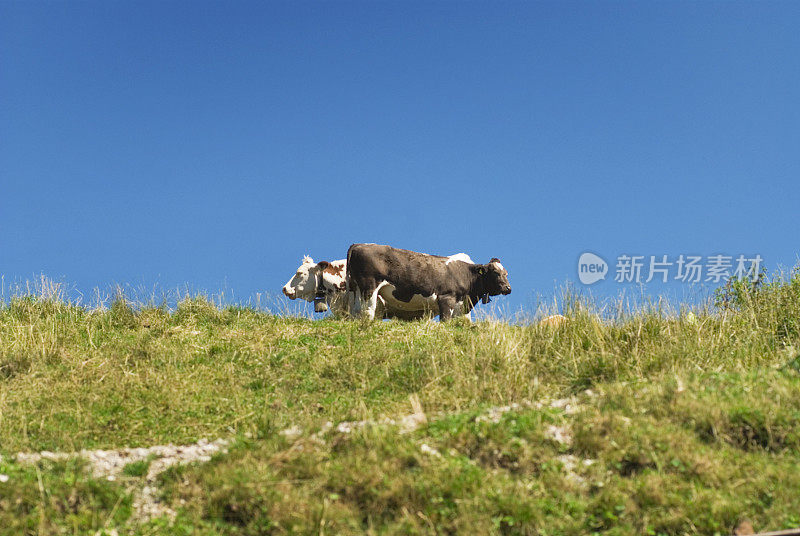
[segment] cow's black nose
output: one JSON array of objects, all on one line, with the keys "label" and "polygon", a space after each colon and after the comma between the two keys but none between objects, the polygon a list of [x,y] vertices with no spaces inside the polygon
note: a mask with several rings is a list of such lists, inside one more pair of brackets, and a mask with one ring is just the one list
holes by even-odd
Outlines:
[{"label": "cow's black nose", "polygon": [[511,293],[511,286],[507,287],[503,290],[503,295],[507,295]]}]

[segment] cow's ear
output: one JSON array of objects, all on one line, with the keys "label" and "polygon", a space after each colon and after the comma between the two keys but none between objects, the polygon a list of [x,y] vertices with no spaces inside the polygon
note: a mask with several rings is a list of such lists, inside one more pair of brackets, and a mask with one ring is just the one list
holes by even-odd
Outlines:
[{"label": "cow's ear", "polygon": [[332,265],[327,261],[320,261],[316,266],[322,270],[324,270]]},{"label": "cow's ear", "polygon": [[479,275],[483,275],[486,273],[486,269],[485,266],[480,266],[479,265],[478,270]]}]

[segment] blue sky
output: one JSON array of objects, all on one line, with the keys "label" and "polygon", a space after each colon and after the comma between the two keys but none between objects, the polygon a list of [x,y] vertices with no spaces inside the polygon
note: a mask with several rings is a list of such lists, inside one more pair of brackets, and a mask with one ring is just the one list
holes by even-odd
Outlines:
[{"label": "blue sky", "polygon": [[[376,242],[432,253],[468,252],[477,262],[499,256],[509,271],[514,293],[498,300],[511,309],[530,307],[533,295],[552,295],[555,286],[577,279],[577,256],[591,250],[612,263],[618,255],[762,255],[768,269],[796,264],[800,165],[800,4],[767,2],[322,2],[5,2],[0,3],[0,270],[6,285],[45,274],[85,293],[117,283],[143,288],[188,286],[247,299],[256,293],[276,295],[306,252],[318,260],[343,258],[352,242]],[[615,283],[612,276],[592,287],[597,295],[614,295],[627,286]],[[647,286],[651,293],[684,291],[683,285]]]}]

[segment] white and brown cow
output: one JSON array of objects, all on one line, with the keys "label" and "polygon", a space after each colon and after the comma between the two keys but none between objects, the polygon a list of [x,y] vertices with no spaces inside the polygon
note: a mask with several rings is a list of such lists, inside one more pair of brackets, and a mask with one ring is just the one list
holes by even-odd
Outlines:
[{"label": "white and brown cow", "polygon": [[292,300],[299,298],[309,302],[315,302],[315,312],[323,312],[329,309],[335,314],[346,313],[349,309],[346,293],[346,260],[326,261],[315,263],[312,258],[306,255],[302,260],[295,274],[283,287],[282,292]]},{"label": "white and brown cow", "polygon": [[455,316],[468,315],[479,299],[486,303],[490,296],[510,294],[511,290],[506,271],[498,259],[492,258],[488,264],[473,264],[450,258],[426,254],[374,244],[352,244],[348,251],[347,290],[355,295],[353,313],[360,312],[370,319],[374,319],[380,300],[388,308],[400,310],[421,308],[437,315],[443,321]]},{"label": "white and brown cow", "polygon": [[[315,312],[323,312],[329,309],[334,315],[342,315],[349,314],[354,302],[354,297],[352,293],[347,293],[345,280],[347,268],[347,259],[315,263],[311,257],[304,256],[294,276],[284,285],[282,290],[285,295],[291,299],[302,299],[309,302],[315,302]],[[430,314],[432,309],[425,303],[403,304],[399,307],[388,306],[383,298],[379,298],[376,308],[376,313],[379,318],[396,318],[406,320],[418,319]],[[470,257],[463,252],[446,257],[447,262],[459,261],[472,264]]]}]

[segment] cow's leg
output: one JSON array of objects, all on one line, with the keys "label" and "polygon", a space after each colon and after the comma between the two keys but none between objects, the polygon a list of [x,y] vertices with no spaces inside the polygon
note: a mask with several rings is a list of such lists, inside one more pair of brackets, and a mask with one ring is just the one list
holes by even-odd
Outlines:
[{"label": "cow's leg", "polygon": [[473,308],[473,303],[468,295],[461,303],[461,307],[465,318],[470,322],[472,322],[471,312]]},{"label": "cow's leg", "polygon": [[454,297],[450,296],[439,296],[437,299],[437,303],[439,310],[439,315],[440,321],[445,321],[450,319],[453,315],[457,306],[457,303]]},{"label": "cow's leg", "polygon": [[459,316],[463,316],[468,322],[472,323],[471,312],[466,299],[460,302],[459,302],[455,313]]},{"label": "cow's leg", "polygon": [[349,315],[354,316],[358,314],[359,310],[359,301],[357,297],[358,293],[350,290],[346,291],[346,305]]},{"label": "cow's leg", "polygon": [[374,290],[365,292],[362,294],[365,305],[362,309],[362,313],[370,320],[374,320],[378,306],[379,293],[381,288],[387,283],[384,281],[377,285]]},{"label": "cow's leg", "polygon": [[465,314],[469,320],[469,313],[466,308],[466,303],[462,300],[463,301],[456,300],[455,306],[452,315],[454,317],[458,317],[465,316]]},{"label": "cow's leg", "polygon": [[389,318],[387,309],[384,298],[378,295],[377,300],[375,316],[380,319],[384,319]]},{"label": "cow's leg", "polygon": [[349,315],[352,317],[356,317],[361,313],[363,305],[362,292],[359,286],[353,281],[348,283],[346,294],[347,307]]},{"label": "cow's leg", "polygon": [[351,314],[352,308],[350,297],[350,293],[346,292],[338,292],[328,297],[329,308],[335,316],[339,318],[347,316]]},{"label": "cow's leg", "polygon": [[[371,280],[363,280],[356,281],[355,278],[348,282],[348,294],[351,294],[350,302],[350,306],[351,315],[356,316],[361,316],[366,315],[373,319],[375,311],[375,300],[373,299],[377,290],[375,282]],[[372,312],[370,317],[370,309]]]},{"label": "cow's leg", "polygon": [[471,309],[469,306],[468,298],[464,300],[457,301],[453,312],[453,317],[464,317],[468,322],[472,323],[471,313]]}]

